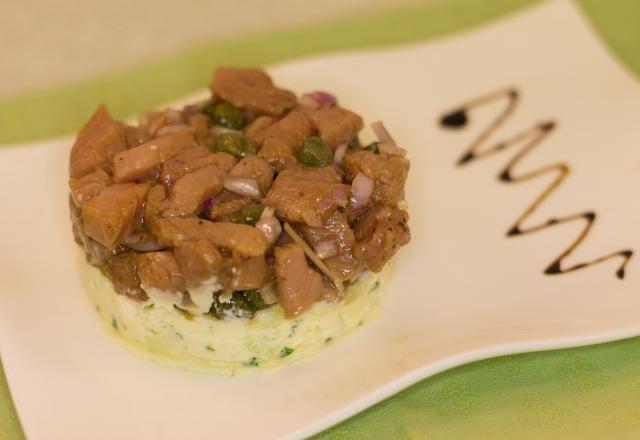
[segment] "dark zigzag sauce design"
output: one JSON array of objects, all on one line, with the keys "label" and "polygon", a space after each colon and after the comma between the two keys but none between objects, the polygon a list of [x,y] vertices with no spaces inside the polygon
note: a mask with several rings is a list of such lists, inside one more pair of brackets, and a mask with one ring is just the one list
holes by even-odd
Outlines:
[{"label": "dark zigzag sauce design", "polygon": [[443,116],[440,122],[443,127],[453,129],[463,128],[468,122],[468,111],[478,106],[500,99],[507,98],[507,104],[491,123],[481,132],[458,161],[456,166],[463,166],[476,160],[491,156],[516,144],[524,144],[498,175],[498,179],[505,184],[524,182],[545,175],[552,174],[556,176],[548,187],[540,194],[515,222],[506,235],[512,237],[536,232],[559,224],[582,221],[584,226],[577,238],[544,270],[544,274],[549,275],[562,274],[582,269],[612,259],[623,259],[616,273],[617,278],[624,279],[625,269],[633,254],[632,250],[623,250],[568,267],[563,267],[562,263],[581,243],[588,235],[597,217],[596,213],[591,211],[550,219],[544,223],[526,228],[521,226],[549,196],[560,186],[570,173],[570,167],[565,163],[554,163],[517,175],[512,170],[556,128],[555,122],[549,121],[538,124],[512,137],[489,148],[481,148],[492,134],[507,120],[516,109],[519,99],[519,94],[514,88],[495,92],[470,101]]}]

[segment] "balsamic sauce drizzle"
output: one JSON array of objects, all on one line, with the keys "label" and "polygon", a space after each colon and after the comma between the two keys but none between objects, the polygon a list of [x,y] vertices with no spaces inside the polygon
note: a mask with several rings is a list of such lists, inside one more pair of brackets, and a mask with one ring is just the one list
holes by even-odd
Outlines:
[{"label": "balsamic sauce drizzle", "polygon": [[507,102],[505,106],[485,129],[478,135],[458,161],[456,165],[460,167],[480,159],[491,156],[518,144],[522,145],[521,149],[515,154],[498,175],[498,180],[506,184],[520,183],[545,175],[554,175],[555,177],[549,185],[517,219],[506,234],[509,238],[537,232],[556,225],[572,222],[582,222],[584,226],[578,236],[543,272],[547,275],[562,274],[578,270],[613,259],[623,260],[615,273],[620,280],[625,277],[625,269],[633,255],[633,251],[629,249],[613,252],[604,256],[563,268],[563,261],[575,251],[590,232],[597,217],[596,212],[590,211],[549,219],[545,222],[534,226],[524,227],[523,224],[552,193],[559,188],[570,173],[569,165],[561,162],[549,164],[527,172],[514,173],[514,168],[533,150],[552,133],[556,126],[555,121],[544,121],[490,147],[483,147],[494,132],[499,129],[517,108],[519,97],[517,90],[510,88],[497,91],[470,101],[444,115],[439,122],[443,127],[453,129],[463,128],[469,121],[468,112],[474,108],[493,101],[506,98]]}]

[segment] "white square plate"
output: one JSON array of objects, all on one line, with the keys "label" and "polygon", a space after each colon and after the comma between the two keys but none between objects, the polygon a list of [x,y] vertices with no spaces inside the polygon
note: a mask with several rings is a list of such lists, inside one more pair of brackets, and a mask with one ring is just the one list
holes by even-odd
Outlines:
[{"label": "white square plate", "polygon": [[495,178],[525,145],[520,144],[457,168],[456,161],[508,102],[505,97],[469,109],[467,127],[455,130],[440,127],[440,116],[473,98],[511,86],[521,92],[516,109],[479,149],[483,151],[537,124],[552,119],[558,125],[511,170],[516,177],[549,164],[563,164],[570,168],[560,185],[521,223],[523,229],[578,213],[597,212],[597,219],[583,241],[562,263],[561,270],[624,249],[637,250],[640,239],[640,210],[635,203],[640,183],[640,86],[603,48],[572,3],[554,0],[482,29],[435,42],[305,59],[269,69],[278,83],[299,92],[317,89],[333,91],[344,105],[360,113],[369,122],[380,118],[409,153],[412,164],[408,186],[413,242],[397,256],[395,275],[386,289],[383,314],[377,321],[308,360],[278,370],[231,378],[196,374],[162,368],[132,356],[106,335],[83,293],[74,258],[74,247],[67,210],[67,159],[71,138],[0,150],[0,198],[3,204],[0,268],[0,350],[17,408],[29,439],[174,439],[178,438],[291,439],[313,434],[425,377],[455,365],[495,355],[598,342],[640,333],[640,255],[633,255],[622,281],[615,274],[624,258],[619,256],[568,274],[545,275],[543,271],[581,234],[588,222],[582,217],[525,235],[505,236],[516,220],[560,173],[558,166],[538,177],[517,183],[501,182]]}]

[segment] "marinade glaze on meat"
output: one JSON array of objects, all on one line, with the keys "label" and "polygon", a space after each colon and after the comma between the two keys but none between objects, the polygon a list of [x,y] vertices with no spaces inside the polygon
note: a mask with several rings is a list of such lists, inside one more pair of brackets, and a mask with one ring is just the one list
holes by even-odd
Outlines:
[{"label": "marinade glaze on meat", "polygon": [[[91,264],[100,267],[119,293],[135,301],[150,301],[151,292],[161,292],[178,307],[193,313],[210,313],[220,319],[231,316],[250,317],[257,310],[279,302],[288,318],[302,313],[319,300],[339,300],[345,286],[366,270],[378,272],[410,238],[407,212],[401,207],[410,163],[379,122],[374,129],[380,140],[364,147],[357,136],[363,125],[362,117],[338,105],[334,97],[324,92],[308,93],[299,99],[291,92],[277,87],[265,72],[255,69],[218,68],[210,85],[212,99],[175,110],[145,113],[134,127],[113,119],[104,105],[99,108],[79,133],[70,154],[70,206],[74,235]],[[203,298],[195,298],[190,292],[203,286],[207,289]]]}]

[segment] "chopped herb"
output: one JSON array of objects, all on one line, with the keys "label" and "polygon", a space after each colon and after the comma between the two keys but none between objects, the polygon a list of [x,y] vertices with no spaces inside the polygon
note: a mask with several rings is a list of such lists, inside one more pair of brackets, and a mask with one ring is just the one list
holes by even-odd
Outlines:
[{"label": "chopped herb", "polygon": [[229,300],[224,302],[220,301],[219,296],[214,296],[214,300],[210,312],[218,318],[223,318],[231,316],[242,318],[251,319],[257,311],[264,309],[268,307],[262,299],[259,289],[250,289],[252,290],[235,291]]},{"label": "chopped herb", "polygon": [[288,356],[294,352],[294,349],[289,347],[284,347],[280,352],[280,357],[283,358]]},{"label": "chopped herb", "polygon": [[116,330],[118,330],[118,324],[116,319],[114,318],[113,318],[111,323],[112,327]]},{"label": "chopped herb", "polygon": [[181,339],[184,339],[184,337],[181,333],[177,332],[174,333]]},{"label": "chopped herb", "polygon": [[259,363],[256,357],[252,357],[249,361],[244,364],[245,366],[258,367],[259,365]]},{"label": "chopped herb", "polygon": [[297,328],[300,322],[300,321],[296,319],[292,325],[290,333],[288,336],[290,338],[294,336]]},{"label": "chopped herb", "polygon": [[371,293],[376,290],[380,287],[380,283],[377,279],[373,286],[369,289],[369,293]]},{"label": "chopped herb", "polygon": [[209,344],[207,344],[205,348],[206,348],[206,350],[213,352],[215,352],[215,348]]}]

